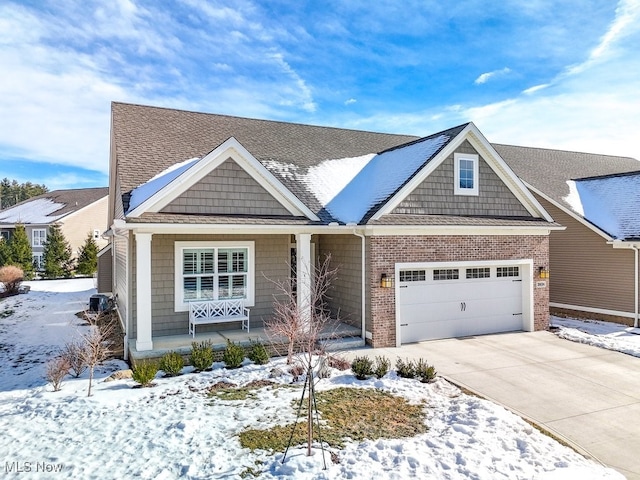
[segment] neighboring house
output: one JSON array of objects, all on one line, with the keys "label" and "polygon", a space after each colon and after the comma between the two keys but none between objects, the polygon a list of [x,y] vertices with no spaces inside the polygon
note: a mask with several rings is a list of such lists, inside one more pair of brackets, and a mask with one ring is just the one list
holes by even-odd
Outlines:
[{"label": "neighboring house", "polygon": [[29,199],[4,210],[0,210],[0,232],[5,239],[10,239],[17,224],[23,224],[31,244],[34,262],[38,270],[43,269],[43,252],[49,229],[52,224],[59,224],[64,235],[72,249],[72,255],[75,259],[90,232],[100,249],[108,243],[101,236],[107,229],[108,187],[97,188],[73,189],[52,191]]},{"label": "neighboring house", "polygon": [[632,158],[502,145],[493,145],[501,156],[526,184],[538,200],[557,222],[567,227],[565,231],[554,231],[550,237],[550,306],[553,313],[615,321],[638,326],[638,300],[639,281],[638,250],[640,246],[640,162]]},{"label": "neighboring house", "polygon": [[[466,124],[422,138],[232,117],[118,103],[112,103],[109,222],[113,256],[113,291],[132,350],[154,350],[154,341],[164,336],[187,335],[189,300],[242,298],[251,309],[251,328],[260,327],[272,313],[274,280],[285,280],[291,274],[290,263],[295,258],[298,299],[306,298],[312,283],[309,273],[327,253],[339,271],[331,290],[330,308],[341,320],[355,326],[370,345],[382,347],[429,339],[508,331],[545,329],[548,325],[548,286],[541,278],[549,267],[548,242],[550,231],[560,228],[473,124]],[[240,328],[238,324],[205,326],[198,333]],[[310,313],[302,300],[299,307],[303,316]]]}]

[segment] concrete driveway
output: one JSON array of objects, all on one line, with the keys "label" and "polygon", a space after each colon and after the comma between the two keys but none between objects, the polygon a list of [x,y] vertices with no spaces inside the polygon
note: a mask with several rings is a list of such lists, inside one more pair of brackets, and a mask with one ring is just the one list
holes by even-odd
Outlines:
[{"label": "concrete driveway", "polygon": [[640,480],[640,358],[560,339],[551,333],[544,332],[514,333],[432,341],[407,345],[400,348],[353,350],[348,353],[349,358],[366,352],[371,355],[387,355],[394,364],[396,358],[424,358],[436,367],[438,374],[533,421],[581,451],[624,474],[627,478]]}]

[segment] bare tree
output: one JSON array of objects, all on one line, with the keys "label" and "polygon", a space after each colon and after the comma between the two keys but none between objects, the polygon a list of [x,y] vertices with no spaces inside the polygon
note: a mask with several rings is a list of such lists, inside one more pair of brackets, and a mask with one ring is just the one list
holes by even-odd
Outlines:
[{"label": "bare tree", "polygon": [[54,391],[59,391],[62,385],[62,381],[69,372],[70,366],[65,356],[61,355],[52,359],[47,363],[45,375],[46,379],[52,384]]},{"label": "bare tree", "polygon": [[314,373],[322,365],[326,344],[326,339],[332,335],[340,320],[331,316],[328,304],[330,287],[337,274],[337,268],[330,268],[331,256],[327,255],[323,263],[317,268],[312,265],[313,280],[308,298],[300,298],[293,286],[295,280],[290,278],[284,281],[273,281],[277,291],[274,295],[274,314],[271,319],[265,321],[266,331],[275,349],[284,337],[287,342],[287,363],[291,364],[295,355],[298,362],[302,364],[306,375],[306,381],[301,400],[301,406],[307,391],[307,435],[308,445],[307,454],[311,456],[311,448],[313,441],[313,415],[315,410]]},{"label": "bare tree", "polygon": [[[295,353],[316,353],[324,347],[318,342],[322,337],[329,338],[333,335],[333,330],[339,324],[339,319],[330,316],[328,304],[330,287],[337,274],[337,268],[330,268],[331,255],[326,255],[325,259],[319,267],[311,267],[313,271],[311,276],[314,280],[308,298],[299,298],[294,288],[295,278],[280,280],[267,279],[275,286],[273,309],[273,316],[265,321],[266,332],[276,351],[284,338],[287,345],[287,364],[291,364]],[[307,310],[307,316],[301,311],[300,304]]]},{"label": "bare tree", "polygon": [[76,339],[66,343],[61,355],[66,358],[70,366],[70,372],[76,379],[86,370],[87,366],[85,362],[84,356],[85,343],[82,341]]},{"label": "bare tree", "polygon": [[94,371],[96,366],[108,358],[111,353],[111,344],[110,339],[114,332],[115,324],[113,320],[100,322],[101,315],[94,321],[90,321],[92,327],[89,333],[83,335],[83,339],[84,345],[81,351],[82,360],[89,370],[89,379],[88,396],[91,396],[92,383],[94,375]]}]

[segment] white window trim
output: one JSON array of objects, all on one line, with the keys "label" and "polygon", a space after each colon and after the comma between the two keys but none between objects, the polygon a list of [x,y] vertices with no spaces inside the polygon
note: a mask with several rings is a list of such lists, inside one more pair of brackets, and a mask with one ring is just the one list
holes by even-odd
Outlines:
[{"label": "white window trim", "polygon": [[[479,196],[479,156],[475,154],[454,153],[454,194],[456,195]],[[473,188],[460,188],[460,160],[468,160],[473,162],[473,166],[474,184]]]},{"label": "white window trim", "polygon": [[[40,247],[44,246],[44,242],[46,242],[47,238],[47,229],[33,229],[32,232],[32,246],[36,247]],[[39,232],[44,232],[44,239],[40,242],[41,236],[39,235],[36,237],[36,232],[41,233]],[[38,240],[38,243],[36,243],[36,239]]]},{"label": "white window trim", "polygon": [[44,269],[43,258],[43,253],[39,252],[33,252],[32,255],[33,261],[37,263],[36,270],[40,271]]},{"label": "white window trim", "polygon": [[191,248],[246,248],[248,252],[247,279],[247,297],[245,300],[247,308],[255,305],[255,241],[175,241],[174,268],[174,307],[176,312],[188,311],[188,303],[183,301],[183,277],[182,273],[183,257],[183,250]]}]

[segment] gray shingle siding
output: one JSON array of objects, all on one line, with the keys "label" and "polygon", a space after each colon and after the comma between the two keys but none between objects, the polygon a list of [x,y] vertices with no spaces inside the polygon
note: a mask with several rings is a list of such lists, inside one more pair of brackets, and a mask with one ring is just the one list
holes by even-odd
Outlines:
[{"label": "gray shingle siding", "polygon": [[317,235],[319,246],[318,251],[320,265],[325,259],[327,254],[331,254],[331,262],[330,267],[337,269],[336,276],[328,293],[328,304],[333,316],[343,322],[360,327],[362,314],[361,287],[361,239],[353,235]]},{"label": "gray shingle siding", "polygon": [[227,160],[164,208],[160,212],[167,213],[212,215],[213,214],[226,215],[288,216],[292,215],[255,180],[232,159]]},{"label": "gray shingle siding", "polygon": [[[483,216],[506,217],[531,217],[530,213],[526,209],[481,156],[479,156],[479,196],[454,195],[454,154],[452,154],[437,168],[393,210],[393,214],[426,215]],[[457,152],[480,155],[466,140],[458,147]]]},{"label": "gray shingle siding", "polygon": [[[250,240],[255,242],[255,306],[250,308],[251,327],[263,326],[263,320],[272,316],[273,295],[276,289],[270,280],[283,280],[289,277],[290,247],[290,235],[266,235],[262,236],[234,235],[192,235],[154,235],[152,239],[152,327],[152,336],[187,334],[188,330],[188,312],[175,312],[174,300],[175,290],[175,241],[243,241]],[[215,331],[239,328],[239,324],[230,323],[198,327],[198,332]],[[135,292],[132,296],[133,326],[132,338],[135,338]],[[135,286],[135,260],[132,266]]]}]

